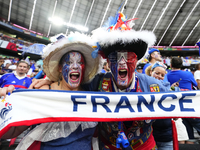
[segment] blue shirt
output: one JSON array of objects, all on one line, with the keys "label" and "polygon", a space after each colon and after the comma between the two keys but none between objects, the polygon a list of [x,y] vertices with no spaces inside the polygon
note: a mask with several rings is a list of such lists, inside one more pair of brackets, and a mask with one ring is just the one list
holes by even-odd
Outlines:
[{"label": "blue shirt", "polygon": [[179,70],[172,71],[174,70],[170,71],[172,72],[167,73],[167,77],[169,82],[170,82],[171,85],[176,82],[180,80],[179,79],[181,78],[181,81],[179,82],[179,86],[181,89],[185,89],[192,90],[192,86],[197,86],[197,82],[196,82],[192,73],[187,71]]},{"label": "blue shirt", "polygon": [[26,89],[31,85],[32,81],[30,78],[26,77],[22,78],[23,79],[18,79],[15,75],[14,73],[7,73],[9,74],[4,74],[0,79],[0,84],[1,88],[4,87],[9,87],[7,86],[12,85],[16,88],[14,89],[19,89],[21,88]]},{"label": "blue shirt", "polygon": [[151,63],[146,63],[143,68],[143,69],[142,73],[145,74],[145,71],[147,67],[151,65]]}]

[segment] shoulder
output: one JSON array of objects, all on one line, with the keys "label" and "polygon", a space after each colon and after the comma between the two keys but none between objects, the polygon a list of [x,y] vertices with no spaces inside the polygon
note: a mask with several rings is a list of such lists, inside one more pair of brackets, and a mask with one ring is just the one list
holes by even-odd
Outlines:
[{"label": "shoulder", "polygon": [[2,74],[1,78],[5,78],[9,76],[13,76],[15,74],[11,73],[7,73],[3,75]]}]

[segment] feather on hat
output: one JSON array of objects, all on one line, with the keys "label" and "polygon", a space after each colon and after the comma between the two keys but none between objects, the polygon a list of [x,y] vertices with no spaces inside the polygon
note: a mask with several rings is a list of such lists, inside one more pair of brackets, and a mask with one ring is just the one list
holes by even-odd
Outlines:
[{"label": "feather on hat", "polygon": [[136,31],[132,29],[131,25],[131,21],[136,19],[134,19],[126,20],[126,18],[121,12],[117,12],[115,16],[116,17],[110,17],[108,21],[104,27],[96,29],[97,30],[92,31],[92,37],[97,40],[99,45],[98,50],[97,50],[92,53],[97,53],[101,55],[106,58],[111,52],[119,50],[126,50],[130,51],[135,52],[138,58],[138,60],[141,60],[148,52],[148,48],[152,46],[156,42],[156,38],[153,32],[147,31]]}]

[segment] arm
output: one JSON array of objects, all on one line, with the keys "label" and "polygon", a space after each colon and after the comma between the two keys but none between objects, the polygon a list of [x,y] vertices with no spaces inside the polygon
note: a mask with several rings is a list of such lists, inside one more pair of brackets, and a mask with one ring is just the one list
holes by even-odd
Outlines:
[{"label": "arm", "polygon": [[29,87],[29,89],[34,89],[32,88],[39,89],[43,86],[46,85],[50,85],[52,82],[48,80],[42,79],[34,79],[32,83]]},{"label": "arm", "polygon": [[198,87],[199,90],[200,88],[200,79],[198,79],[196,80]]},{"label": "arm", "polygon": [[27,129],[28,129],[29,126],[19,126],[17,127],[11,127],[9,131],[4,134],[1,138],[2,139],[10,139],[16,137],[21,134],[21,133]]}]

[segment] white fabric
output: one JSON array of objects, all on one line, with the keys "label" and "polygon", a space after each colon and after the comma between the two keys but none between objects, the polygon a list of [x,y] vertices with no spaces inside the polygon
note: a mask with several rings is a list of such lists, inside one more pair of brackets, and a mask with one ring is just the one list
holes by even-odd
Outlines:
[{"label": "white fabric", "polygon": [[136,93],[135,92],[131,93],[115,92],[116,93],[92,92],[83,92],[67,91],[45,90],[15,90],[11,95],[6,97],[6,99],[0,101],[0,137],[8,130],[10,126],[16,126],[37,124],[41,123],[65,121],[117,121],[140,120],[154,119],[165,118],[180,118],[184,117],[191,118],[200,118],[200,90],[191,91],[175,92]]},{"label": "white fabric", "polygon": [[194,73],[194,77],[196,81],[197,79],[200,80],[200,70],[196,70]]},{"label": "white fabric", "polygon": [[178,141],[184,141],[189,139],[187,131],[185,125],[183,123],[181,118],[178,118],[178,120],[175,120],[176,130],[177,128]]}]

